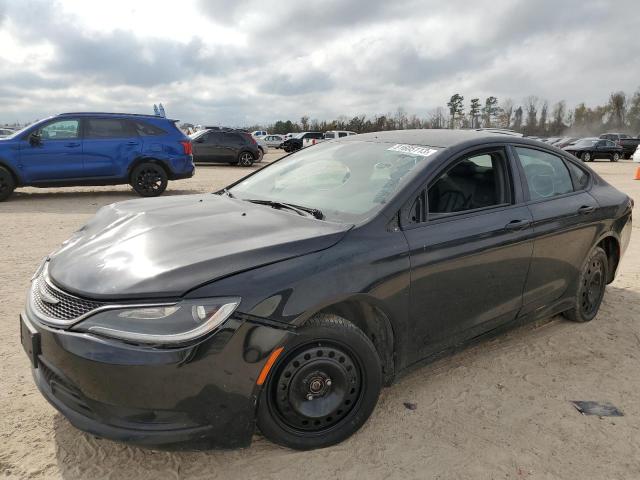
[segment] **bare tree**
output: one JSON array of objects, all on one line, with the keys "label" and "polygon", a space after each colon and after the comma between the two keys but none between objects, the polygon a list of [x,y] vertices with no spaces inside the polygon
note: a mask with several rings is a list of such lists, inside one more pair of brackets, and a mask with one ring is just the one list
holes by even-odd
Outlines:
[{"label": "bare tree", "polygon": [[456,119],[463,115],[463,108],[464,110],[463,103],[464,97],[457,93],[452,95],[449,102],[447,104],[451,117],[451,128],[456,128]]},{"label": "bare tree", "polygon": [[538,97],[532,95],[525,99],[525,106],[527,118],[527,125],[526,132],[530,135],[536,133],[537,117],[537,111]]}]

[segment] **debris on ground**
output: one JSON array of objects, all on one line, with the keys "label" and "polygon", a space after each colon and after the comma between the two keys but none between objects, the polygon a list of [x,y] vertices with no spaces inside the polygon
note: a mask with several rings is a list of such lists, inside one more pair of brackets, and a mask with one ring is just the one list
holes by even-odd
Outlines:
[{"label": "debris on ground", "polygon": [[624,415],[618,408],[607,402],[602,403],[593,401],[570,401],[578,411],[584,415],[593,415],[601,417],[620,417]]}]

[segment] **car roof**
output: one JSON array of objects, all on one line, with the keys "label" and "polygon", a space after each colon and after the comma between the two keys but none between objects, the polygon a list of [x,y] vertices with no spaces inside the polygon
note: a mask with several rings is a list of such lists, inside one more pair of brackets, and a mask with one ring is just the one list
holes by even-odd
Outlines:
[{"label": "car roof", "polygon": [[385,143],[398,143],[416,145],[424,145],[442,148],[446,148],[466,142],[475,143],[493,142],[497,140],[508,142],[517,142],[539,144],[540,142],[514,135],[509,132],[505,132],[497,130],[470,130],[462,129],[458,130],[446,129],[416,129],[414,130],[401,130],[366,133],[348,137],[344,137],[339,141],[371,141]]}]

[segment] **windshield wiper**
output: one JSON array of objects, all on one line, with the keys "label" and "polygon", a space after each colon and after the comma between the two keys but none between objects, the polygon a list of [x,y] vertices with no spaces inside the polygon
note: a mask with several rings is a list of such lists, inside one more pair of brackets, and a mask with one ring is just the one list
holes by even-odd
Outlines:
[{"label": "windshield wiper", "polygon": [[317,219],[323,219],[324,217],[323,213],[318,209],[296,205],[294,204],[269,200],[253,199],[247,199],[245,200],[252,203],[259,204],[269,206],[279,209],[280,208],[288,209],[294,211],[300,215],[305,216],[311,216]]}]

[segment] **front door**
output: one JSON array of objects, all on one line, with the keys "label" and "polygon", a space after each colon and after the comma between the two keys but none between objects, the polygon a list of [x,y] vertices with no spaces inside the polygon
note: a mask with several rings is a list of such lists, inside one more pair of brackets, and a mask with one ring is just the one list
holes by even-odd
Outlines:
[{"label": "front door", "polygon": [[503,148],[471,153],[455,159],[447,167],[416,199],[405,218],[408,225],[405,231],[410,251],[411,275],[410,312],[414,345],[418,360],[447,347],[451,344],[479,334],[515,318],[522,304],[522,293],[533,250],[531,235],[531,216],[526,206],[515,204],[512,169]]},{"label": "front door", "polygon": [[20,165],[24,173],[24,177],[28,183],[43,183],[74,178],[79,178],[83,176],[82,140],[80,133],[80,119],[64,118],[66,119],[54,120],[42,126],[32,133],[34,141],[25,140],[20,148]]}]

